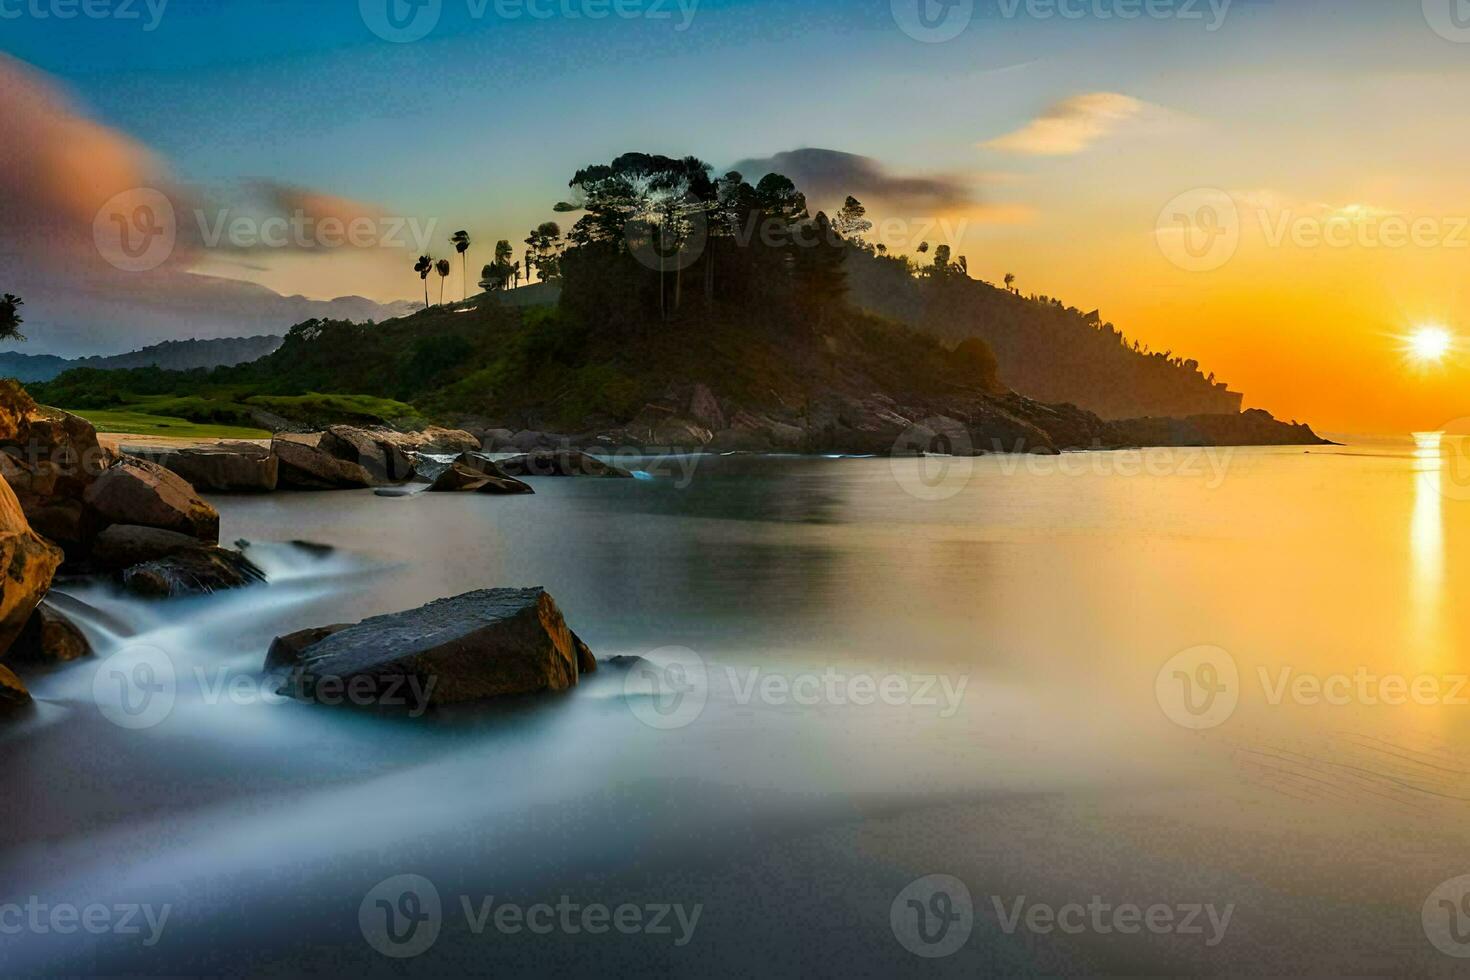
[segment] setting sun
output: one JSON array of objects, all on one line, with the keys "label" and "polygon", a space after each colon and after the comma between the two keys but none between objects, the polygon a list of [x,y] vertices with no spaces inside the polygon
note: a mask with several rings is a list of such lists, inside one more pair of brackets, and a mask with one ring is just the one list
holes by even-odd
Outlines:
[{"label": "setting sun", "polygon": [[1448,330],[1441,327],[1433,326],[1419,328],[1407,338],[1407,351],[1413,360],[1424,363],[1440,362],[1450,351],[1455,341]]}]

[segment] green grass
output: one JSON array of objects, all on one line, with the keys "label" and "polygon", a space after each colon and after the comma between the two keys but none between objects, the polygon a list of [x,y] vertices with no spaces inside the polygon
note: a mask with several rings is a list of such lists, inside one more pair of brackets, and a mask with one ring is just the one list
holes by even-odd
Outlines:
[{"label": "green grass", "polygon": [[85,409],[73,412],[91,423],[99,432],[162,436],[197,439],[242,440],[271,438],[271,432],[255,428],[194,422],[180,418],[154,414],[129,408],[112,410]]}]

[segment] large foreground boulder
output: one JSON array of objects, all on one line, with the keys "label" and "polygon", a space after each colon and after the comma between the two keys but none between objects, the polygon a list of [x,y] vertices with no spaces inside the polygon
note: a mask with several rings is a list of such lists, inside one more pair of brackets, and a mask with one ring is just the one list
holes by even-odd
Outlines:
[{"label": "large foreground boulder", "polygon": [[200,540],[189,535],[157,528],[121,524],[108,527],[96,538],[91,555],[92,567],[106,571],[118,570],[142,563],[159,560],[206,546]]},{"label": "large foreground boulder", "polygon": [[145,526],[173,531],[208,542],[218,541],[219,513],[199,497],[190,484],[181,477],[159,465],[132,456],[121,456],[85,490],[84,502],[108,523]]},{"label": "large foreground boulder", "polygon": [[571,450],[538,450],[500,461],[496,464],[504,474],[515,477],[561,477],[584,476],[612,478],[632,478],[631,473],[588,454]]},{"label": "large foreground boulder", "polygon": [[30,527],[15,495],[4,481],[0,479],[0,575],[4,576],[0,581],[0,656],[7,651],[30,619],[35,609],[51,585],[52,579],[63,558],[61,551],[38,536]]},{"label": "large foreground boulder", "polygon": [[183,478],[199,491],[226,493],[250,493],[275,491],[278,480],[278,460],[269,448],[246,442],[223,442],[214,446],[182,448],[124,447],[124,452],[160,465]]},{"label": "large foreground boulder", "polygon": [[568,627],[556,603],[542,588],[482,590],[440,600],[414,610],[374,617],[326,636],[296,652],[299,642],[284,637],[273,648],[271,668],[292,664],[280,693],[310,700],[340,701],[346,698],[357,704],[391,704],[389,697],[400,697],[405,686],[424,693],[428,704],[451,704],[508,695],[567,690],[597,666],[593,654]]},{"label": "large foreground boulder", "polygon": [[87,421],[68,413],[38,407],[22,387],[12,381],[0,380],[0,475],[9,483],[32,529],[68,549],[84,549],[99,528],[99,522],[82,501],[87,487],[110,466],[113,456],[99,445],[94,428]]},{"label": "large foreground boulder", "polygon": [[344,460],[320,447],[322,434],[311,436],[277,435],[272,444],[272,451],[279,460],[278,485],[283,488],[303,490],[330,490],[367,488],[378,484],[372,474],[359,462]]}]

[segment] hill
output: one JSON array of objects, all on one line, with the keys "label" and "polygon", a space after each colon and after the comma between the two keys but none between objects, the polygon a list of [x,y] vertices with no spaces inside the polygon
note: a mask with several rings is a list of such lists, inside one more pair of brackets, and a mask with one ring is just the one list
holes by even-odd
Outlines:
[{"label": "hill", "polygon": [[1102,320],[1098,312],[1085,313],[1046,296],[1025,297],[950,269],[947,274],[914,276],[906,261],[855,248],[847,263],[852,303],[862,308],[903,322],[952,343],[973,337],[983,339],[995,353],[1001,378],[1014,389],[1040,401],[1072,403],[1107,419],[1240,413],[1243,396],[1203,372],[1198,362],[1129,343],[1121,330]]},{"label": "hill", "polygon": [[155,367],[171,370],[186,370],[236,365],[264,357],[279,348],[282,336],[257,336],[244,338],[168,341],[120,355],[87,357],[70,359],[49,355],[28,355],[13,351],[0,352],[0,375],[27,383],[49,381],[71,369],[118,370],[145,367]]}]

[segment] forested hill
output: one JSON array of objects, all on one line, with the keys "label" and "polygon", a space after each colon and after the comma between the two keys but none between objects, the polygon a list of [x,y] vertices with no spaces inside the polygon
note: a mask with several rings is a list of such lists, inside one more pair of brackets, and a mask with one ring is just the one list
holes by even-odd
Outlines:
[{"label": "forested hill", "polygon": [[846,263],[850,301],[857,306],[923,330],[951,343],[972,337],[982,338],[994,351],[1002,381],[1020,393],[1043,402],[1076,404],[1106,419],[1239,413],[1243,396],[1205,373],[1197,362],[1129,342],[1122,332],[1093,313],[1084,313],[1047,297],[1029,297],[970,278],[961,271],[916,277],[903,261],[855,248]]},{"label": "forested hill", "polygon": [[48,381],[71,369],[118,370],[151,367],[173,370],[189,370],[241,364],[262,358],[279,348],[283,340],[281,336],[268,335],[242,338],[168,341],[120,355],[68,359],[50,355],[29,355],[11,351],[0,352],[0,377],[13,378],[26,383]]}]

